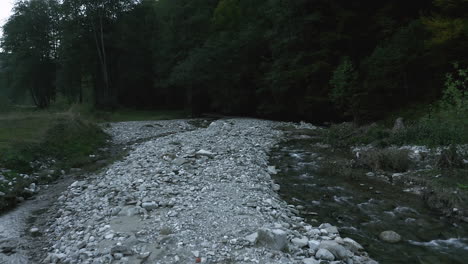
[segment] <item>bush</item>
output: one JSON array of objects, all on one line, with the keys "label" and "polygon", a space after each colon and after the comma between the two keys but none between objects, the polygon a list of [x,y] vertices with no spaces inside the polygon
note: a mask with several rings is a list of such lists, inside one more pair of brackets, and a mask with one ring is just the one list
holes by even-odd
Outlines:
[{"label": "bush", "polygon": [[444,149],[438,157],[436,162],[436,166],[441,169],[447,168],[449,169],[458,168],[462,168],[464,167],[464,163],[462,158],[460,154],[459,154],[455,145],[451,145],[448,149]]},{"label": "bush", "polygon": [[410,167],[412,163],[410,159],[408,150],[403,150],[392,148],[383,149],[371,150],[367,152],[362,154],[356,161],[357,166],[373,170],[374,171],[381,171],[402,172],[406,172]]},{"label": "bush", "polygon": [[381,125],[374,123],[370,125],[366,126],[359,127],[352,123],[341,123],[343,124],[332,125],[328,130],[324,130],[324,135],[325,143],[329,144],[335,147],[347,147],[355,145],[364,144],[375,144],[381,146],[388,146],[388,137],[391,135],[390,130]]},{"label": "bush", "polygon": [[453,144],[464,144],[468,143],[468,115],[451,112],[440,112],[429,117],[424,118],[412,124],[408,125],[406,129],[395,134],[388,140],[393,144],[400,145],[411,144],[432,146],[430,147],[439,146],[447,146]]},{"label": "bush", "polygon": [[[59,119],[56,123],[47,133],[44,142],[40,145],[43,152],[58,159],[68,163],[83,163],[83,159],[85,159],[104,143],[107,137],[107,135],[95,124],[74,116],[67,118]],[[68,164],[72,166],[76,164]]]}]

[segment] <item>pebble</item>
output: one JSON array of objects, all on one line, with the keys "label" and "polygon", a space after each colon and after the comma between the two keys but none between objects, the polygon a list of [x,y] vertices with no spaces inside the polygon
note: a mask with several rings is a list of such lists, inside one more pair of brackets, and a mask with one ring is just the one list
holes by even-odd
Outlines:
[{"label": "pebble", "polygon": [[[119,263],[193,263],[224,263],[233,259],[235,263],[271,263],[316,264],[318,259],[334,260],[335,256],[328,250],[320,247],[324,240],[339,237],[338,228],[327,224],[318,228],[305,224],[298,214],[303,207],[290,206],[276,193],[281,187],[274,183],[270,175],[278,172],[274,166],[269,165],[268,151],[278,143],[284,133],[274,128],[287,123],[250,119],[226,119],[212,122],[207,128],[197,128],[185,120],[112,123],[104,129],[112,136],[113,143],[127,145],[128,155],[103,170],[72,184],[60,197],[51,211],[57,212],[44,235],[45,244],[50,244],[48,263],[59,260],[65,263],[109,263],[115,260]],[[349,250],[357,245],[343,241],[339,249]],[[360,249],[357,254],[362,254],[362,264],[373,263]]]}]

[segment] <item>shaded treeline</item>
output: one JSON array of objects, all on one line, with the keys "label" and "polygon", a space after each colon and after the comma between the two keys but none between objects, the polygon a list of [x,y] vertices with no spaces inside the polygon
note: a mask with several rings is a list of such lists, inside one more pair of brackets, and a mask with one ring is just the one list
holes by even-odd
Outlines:
[{"label": "shaded treeline", "polygon": [[452,63],[456,61],[464,65],[468,62],[468,20],[465,12],[468,8],[467,0],[361,1],[337,0],[141,0],[31,0],[17,2],[13,14],[4,27],[0,88],[13,101],[28,92],[39,107],[46,107],[60,96],[72,103],[90,103],[100,108],[129,107],[151,109],[188,109],[195,115],[204,112],[241,115],[256,115],[279,118],[315,120],[319,119],[350,118],[357,120],[369,120],[383,117],[386,113],[416,103],[432,102],[440,97],[446,72],[450,71]]}]

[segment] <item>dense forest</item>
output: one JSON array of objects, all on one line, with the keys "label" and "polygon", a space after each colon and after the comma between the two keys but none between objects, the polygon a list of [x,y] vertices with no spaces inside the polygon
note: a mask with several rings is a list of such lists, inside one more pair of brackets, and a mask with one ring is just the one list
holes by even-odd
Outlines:
[{"label": "dense forest", "polygon": [[194,115],[209,112],[224,114],[312,120],[350,119],[366,121],[382,118],[389,112],[420,103],[424,104],[433,102],[441,98],[447,73],[453,72],[453,64],[457,63],[462,67],[468,65],[468,0],[360,1],[338,0],[158,0],[22,0],[16,2],[12,15],[3,27],[4,35],[1,41],[2,52],[0,59],[0,93],[13,103],[21,101],[27,94],[39,108],[46,108],[58,100],[74,103],[90,104],[98,108],[113,109],[120,107],[147,109],[187,109]]}]

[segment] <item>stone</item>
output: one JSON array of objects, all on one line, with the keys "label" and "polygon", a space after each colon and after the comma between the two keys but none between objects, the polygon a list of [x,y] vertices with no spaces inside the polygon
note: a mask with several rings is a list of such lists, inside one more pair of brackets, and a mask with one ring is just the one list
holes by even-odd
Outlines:
[{"label": "stone", "polygon": [[267,169],[269,174],[276,175],[278,173],[275,166],[268,166],[268,167]]},{"label": "stone", "polygon": [[197,150],[196,155],[201,156],[205,156],[211,158],[213,158],[215,154],[209,151],[202,149],[198,151]]},{"label": "stone", "polygon": [[189,162],[190,161],[184,158],[177,158],[173,160],[173,163],[178,166],[181,166]]},{"label": "stone", "polygon": [[333,261],[335,258],[333,254],[329,251],[326,249],[321,248],[316,252],[315,256],[317,259],[324,260]]},{"label": "stone", "polygon": [[348,250],[342,246],[340,245],[335,241],[322,241],[319,246],[319,250],[321,249],[325,249],[332,253],[336,259],[341,260],[345,260],[351,257],[352,257],[352,253]]},{"label": "stone", "polygon": [[308,245],[308,241],[309,242],[307,237],[304,237],[300,238],[293,238],[291,241],[293,244],[300,248],[304,247]]},{"label": "stone", "polygon": [[393,231],[389,230],[390,231],[383,231],[379,236],[380,240],[381,240],[388,243],[397,243],[401,241],[401,236],[397,233]]},{"label": "stone", "polygon": [[329,234],[338,234],[339,232],[337,228],[338,227],[333,226],[329,226],[329,227],[324,228],[328,233]]},{"label": "stone", "polygon": [[344,246],[353,252],[356,253],[365,249],[357,242],[350,238],[344,238],[343,241]]},{"label": "stone", "polygon": [[258,237],[258,233],[256,232],[254,233],[253,233],[245,237],[245,240],[249,241],[250,243],[254,243],[256,242]]},{"label": "stone", "polygon": [[306,258],[302,260],[303,264],[319,264],[320,262],[314,258]]},{"label": "stone", "polygon": [[34,235],[39,233],[39,229],[37,227],[33,227],[29,230],[32,235]]},{"label": "stone", "polygon": [[111,248],[111,254],[121,253],[122,254],[125,256],[129,256],[134,255],[134,252],[129,247],[121,245],[118,245]]},{"label": "stone", "polygon": [[287,242],[287,234],[285,231],[278,229],[271,230],[269,229],[260,229],[258,232],[257,245],[276,250],[280,251],[286,248]]},{"label": "stone", "polygon": [[143,202],[141,206],[143,208],[149,211],[153,210],[157,208],[158,208],[158,204],[156,202],[152,201],[153,202]]},{"label": "stone", "polygon": [[279,184],[274,184],[273,183],[272,188],[274,191],[279,191],[281,188]]},{"label": "stone", "polygon": [[307,242],[309,243],[308,244],[309,248],[315,252],[319,248],[320,242],[320,241],[315,240],[311,240]]}]

